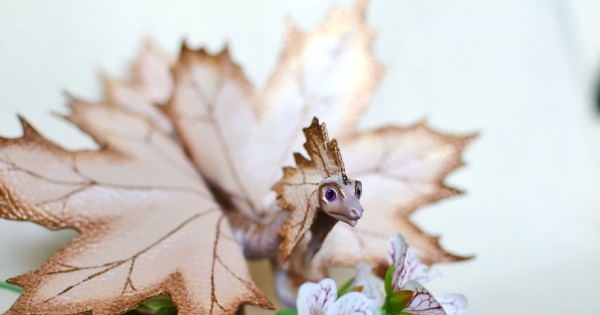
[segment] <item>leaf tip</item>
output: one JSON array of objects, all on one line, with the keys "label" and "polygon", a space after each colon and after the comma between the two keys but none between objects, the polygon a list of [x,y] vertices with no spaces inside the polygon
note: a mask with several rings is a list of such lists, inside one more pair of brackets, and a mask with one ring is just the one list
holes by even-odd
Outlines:
[{"label": "leaf tip", "polygon": [[363,19],[366,17],[367,9],[370,4],[370,0],[357,0],[353,5],[353,9],[356,10],[357,15],[361,17]]},{"label": "leaf tip", "polygon": [[40,138],[41,136],[39,133],[25,117],[20,114],[17,115],[17,116],[22,128],[24,138]]}]

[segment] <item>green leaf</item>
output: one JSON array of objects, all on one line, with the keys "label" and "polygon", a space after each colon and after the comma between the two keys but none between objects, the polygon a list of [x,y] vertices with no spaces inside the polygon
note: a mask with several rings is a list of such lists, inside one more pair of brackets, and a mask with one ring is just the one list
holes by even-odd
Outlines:
[{"label": "green leaf", "polygon": [[386,293],[386,298],[384,304],[381,309],[383,315],[412,315],[401,311],[408,305],[408,304],[413,297],[415,292],[408,290],[392,291],[392,282],[395,269],[394,265],[392,265],[387,269],[384,280],[384,285]]},{"label": "green leaf", "polygon": [[352,277],[343,284],[339,290],[337,296],[338,298],[347,293],[351,291],[351,286],[355,279],[356,278]]},{"label": "green leaf", "polygon": [[159,310],[154,314],[156,315],[175,315],[178,313],[177,308],[173,306],[174,307],[169,307],[163,308]]},{"label": "green leaf", "polygon": [[390,265],[386,272],[384,279],[384,286],[386,294],[386,298],[384,304],[381,309],[382,309],[382,314],[386,315],[390,315],[395,314],[391,312],[390,302],[390,298],[392,291],[392,280],[394,272],[394,265]]},{"label": "green leaf", "polygon": [[392,291],[392,280],[394,272],[394,265],[389,265],[391,266],[387,269],[384,280],[384,283],[386,294],[388,297]]},{"label": "green leaf", "polygon": [[[127,314],[132,315],[144,314],[165,315],[177,315],[177,309],[169,296],[159,296],[147,300],[143,302],[134,310],[127,312]],[[8,283],[3,281],[4,282],[0,282],[0,288],[15,292],[16,293],[23,293],[23,288]],[[294,313],[287,313],[282,315],[295,315],[296,313],[294,309]]]},{"label": "green leaf", "polygon": [[402,290],[398,291],[394,291],[385,298],[389,300],[387,304],[389,310],[395,314],[402,312],[403,309],[407,307],[409,302],[410,302],[414,295],[414,291],[406,290]]},{"label": "green leaf", "polygon": [[157,311],[164,309],[171,308],[175,308],[174,304],[169,296],[164,295],[162,296],[158,296],[147,300],[141,303],[138,307],[138,309],[144,309],[148,310]]},{"label": "green leaf", "polygon": [[15,292],[15,293],[19,293],[19,294],[23,292],[23,290],[22,288],[8,283],[4,281],[2,282],[0,282],[0,288]]},{"label": "green leaf", "polygon": [[295,309],[284,309],[276,311],[275,315],[297,315],[297,310]]}]

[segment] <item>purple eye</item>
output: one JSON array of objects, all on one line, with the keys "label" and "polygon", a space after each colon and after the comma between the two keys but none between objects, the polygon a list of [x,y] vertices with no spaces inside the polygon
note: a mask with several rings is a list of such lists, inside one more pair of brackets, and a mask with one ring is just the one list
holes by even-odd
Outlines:
[{"label": "purple eye", "polygon": [[332,202],[337,198],[337,194],[334,189],[330,188],[326,190],[325,197],[328,202]]}]

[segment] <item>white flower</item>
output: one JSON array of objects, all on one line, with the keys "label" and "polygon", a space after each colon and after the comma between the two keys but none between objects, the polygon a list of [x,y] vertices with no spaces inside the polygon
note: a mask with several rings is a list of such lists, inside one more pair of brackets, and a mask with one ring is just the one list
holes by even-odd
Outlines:
[{"label": "white flower", "polygon": [[330,279],[325,279],[317,283],[306,282],[300,287],[297,299],[297,307],[298,315],[349,315],[353,314],[372,315],[370,300],[364,294],[357,292],[350,292],[337,299],[337,288],[335,282]]},{"label": "white flower", "polygon": [[397,291],[404,287],[409,280],[415,280],[421,283],[427,283],[430,279],[428,274],[429,269],[426,265],[422,264],[414,254],[402,236],[399,233],[397,236],[390,239],[388,243],[388,261],[390,265],[394,265],[394,272],[392,280],[392,291]]},{"label": "white flower", "polygon": [[357,273],[350,287],[353,288],[362,288],[361,292],[368,298],[371,304],[371,308],[374,314],[381,314],[381,308],[385,301],[384,281],[380,278],[374,275],[372,271],[372,266],[362,262],[357,265]]},{"label": "white flower", "polygon": [[460,294],[449,294],[435,297],[424,288],[420,282],[427,282],[431,278],[428,274],[428,267],[422,264],[412,252],[404,239],[401,235],[397,235],[389,240],[389,263],[394,266],[394,270],[391,283],[391,291],[394,292],[407,290],[413,292],[412,296],[402,311],[403,312],[416,315],[465,315],[467,306],[467,298]]},{"label": "white flower", "polygon": [[461,294],[445,294],[436,296],[436,298],[443,308],[447,315],[465,315],[468,304],[465,296]]}]

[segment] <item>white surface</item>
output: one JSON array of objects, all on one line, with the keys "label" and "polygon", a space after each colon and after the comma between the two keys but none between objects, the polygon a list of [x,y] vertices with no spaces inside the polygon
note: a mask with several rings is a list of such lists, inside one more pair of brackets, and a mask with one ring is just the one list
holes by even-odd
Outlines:
[{"label": "white surface", "polygon": [[[374,98],[362,126],[369,127],[385,122],[412,123],[426,116],[435,127],[454,132],[481,131],[481,136],[466,153],[467,167],[450,177],[450,182],[468,191],[465,196],[422,209],[415,217],[428,230],[443,234],[443,244],[458,252],[478,255],[472,262],[441,267],[445,275],[427,286],[435,293],[454,291],[465,293],[470,301],[470,314],[530,314],[597,313],[600,306],[600,193],[600,120],[595,119],[589,95],[600,57],[600,5],[592,1],[378,1],[372,3],[368,18],[380,34],[376,44],[378,56],[391,68]],[[194,46],[204,44],[215,50],[228,41],[234,57],[257,85],[262,86],[278,58],[286,15],[293,17],[304,28],[318,24],[331,3],[320,1],[126,1],[71,1],[51,2],[15,0],[0,2],[0,135],[18,136],[20,131],[14,114],[21,113],[44,133],[69,148],[92,147],[91,141],[48,113],[64,110],[63,90],[92,100],[101,98],[98,70],[121,76],[146,35],[151,35],[173,55],[184,37]],[[32,224],[0,221],[0,278],[4,279],[34,268],[74,235],[68,232],[49,232]],[[0,290],[0,311],[8,308],[16,296]]]}]

